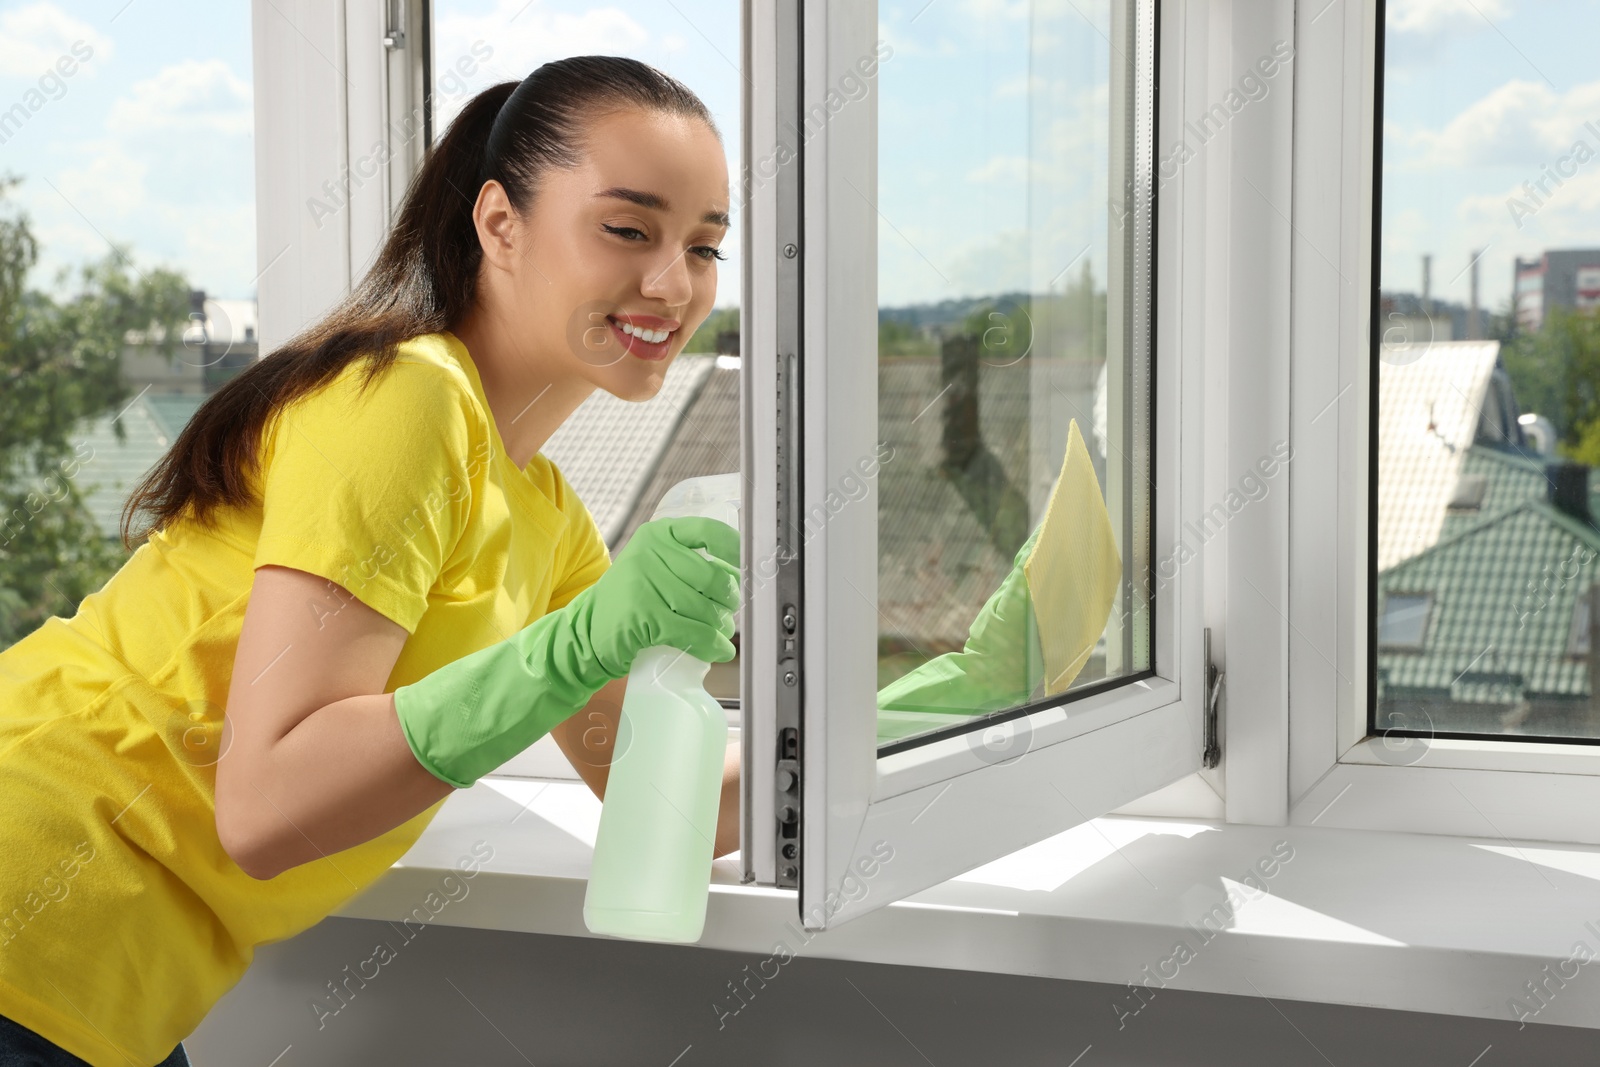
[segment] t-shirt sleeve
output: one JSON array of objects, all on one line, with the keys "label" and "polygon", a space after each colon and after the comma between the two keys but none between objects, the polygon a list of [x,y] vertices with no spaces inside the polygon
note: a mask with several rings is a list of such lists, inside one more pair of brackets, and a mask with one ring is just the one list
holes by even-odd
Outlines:
[{"label": "t-shirt sleeve", "polygon": [[483,478],[481,417],[464,388],[444,368],[400,360],[390,365],[362,392],[359,387],[366,368],[363,360],[346,367],[330,384],[293,402],[270,423],[260,471],[263,518],[253,566],[273,564],[297,569],[337,582],[358,599],[412,633],[427,608],[429,594],[466,525],[474,490]]},{"label": "t-shirt sleeve", "polygon": [[553,611],[565,606],[581,592],[595,583],[611,564],[609,552],[597,524],[586,506],[552,463],[552,470],[564,496],[566,509],[571,517],[567,527],[568,549],[564,554],[566,565],[553,584],[548,610]]}]

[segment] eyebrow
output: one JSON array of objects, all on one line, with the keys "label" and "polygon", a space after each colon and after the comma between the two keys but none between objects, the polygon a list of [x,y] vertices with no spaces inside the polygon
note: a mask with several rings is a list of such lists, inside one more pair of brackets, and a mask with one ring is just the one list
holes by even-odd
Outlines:
[{"label": "eyebrow", "polygon": [[[668,202],[658,194],[621,187],[613,187],[596,194],[596,198],[613,198],[625,200],[650,209],[662,211],[670,210]],[[731,225],[729,216],[726,212],[710,211],[702,216],[701,222],[727,227]]]}]

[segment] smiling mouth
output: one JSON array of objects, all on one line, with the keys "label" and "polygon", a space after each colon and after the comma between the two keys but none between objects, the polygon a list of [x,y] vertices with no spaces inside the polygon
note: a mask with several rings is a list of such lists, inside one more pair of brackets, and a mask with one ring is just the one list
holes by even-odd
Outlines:
[{"label": "smiling mouth", "polygon": [[[612,316],[607,316],[607,320],[613,333],[628,352],[639,358],[649,360],[659,360],[667,355],[671,342],[677,331],[653,330],[641,330],[629,333],[634,327],[624,325]],[[651,339],[656,337],[662,337],[659,341]]]}]

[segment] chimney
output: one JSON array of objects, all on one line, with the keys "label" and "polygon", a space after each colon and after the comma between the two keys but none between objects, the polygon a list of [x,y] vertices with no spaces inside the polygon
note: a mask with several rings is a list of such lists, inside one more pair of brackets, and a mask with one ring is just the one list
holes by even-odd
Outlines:
[{"label": "chimney", "polygon": [[1484,250],[1474,252],[1470,267],[1470,298],[1467,331],[1468,339],[1475,340],[1483,338],[1480,326],[1479,293],[1479,262]]},{"label": "chimney", "polygon": [[1584,464],[1567,461],[1559,461],[1546,464],[1548,502],[1564,513],[1586,524],[1594,524],[1589,507],[1589,467]]},{"label": "chimney", "polygon": [[960,332],[943,337],[941,341],[941,377],[944,393],[942,437],[942,466],[948,470],[964,470],[980,450],[982,443],[979,429],[978,338],[970,333]]},{"label": "chimney", "polygon": [[1431,254],[1423,254],[1422,259],[1422,312],[1431,317],[1432,313],[1431,288]]}]

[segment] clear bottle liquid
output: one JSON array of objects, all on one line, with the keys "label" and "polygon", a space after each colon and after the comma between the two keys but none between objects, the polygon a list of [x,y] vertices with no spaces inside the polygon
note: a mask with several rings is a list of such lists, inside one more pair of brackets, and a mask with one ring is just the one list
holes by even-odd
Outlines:
[{"label": "clear bottle liquid", "polygon": [[[710,664],[669,645],[642,649],[631,665],[606,785],[583,912],[589,932],[632,939],[688,943],[698,941],[704,928],[728,734],[725,712],[703,686]],[[702,515],[717,518],[737,528],[739,475],[735,473],[685,480],[668,492],[652,517]]]}]

